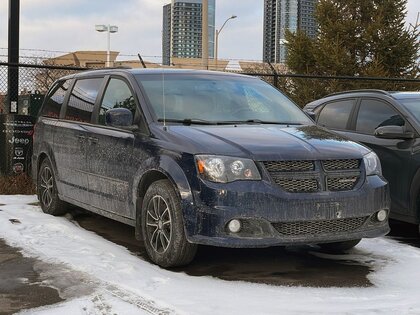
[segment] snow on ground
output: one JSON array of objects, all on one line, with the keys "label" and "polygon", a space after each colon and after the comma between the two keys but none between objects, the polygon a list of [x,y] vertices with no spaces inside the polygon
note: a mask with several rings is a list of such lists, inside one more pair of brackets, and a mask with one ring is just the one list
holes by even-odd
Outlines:
[{"label": "snow on ground", "polygon": [[[346,261],[352,259],[368,266],[373,270],[368,277],[375,286],[367,288],[318,288],[273,286],[240,282],[229,282],[209,277],[194,277],[161,269],[133,255],[126,249],[82,228],[63,217],[55,217],[43,214],[39,207],[32,205],[36,201],[36,197],[10,196],[0,196],[0,230],[0,236],[10,245],[22,248],[25,255],[38,258],[49,263],[64,263],[75,271],[80,272],[98,283],[98,290],[94,295],[35,310],[29,311],[23,314],[97,314],[96,310],[100,309],[99,314],[237,314],[387,314],[420,314],[420,250],[385,238],[364,240],[351,255],[333,256],[314,252],[313,255]],[[12,224],[9,219],[18,219],[21,224]]]},{"label": "snow on ground", "polygon": [[84,298],[79,298],[52,306],[43,307],[20,312],[19,315],[53,315],[57,314],[66,315],[74,315],[78,314],[89,315],[95,315],[99,314],[103,315],[108,314],[137,315],[148,315],[149,313],[138,308],[134,305],[127,303],[116,298],[109,294],[103,295],[94,294],[90,297]]}]

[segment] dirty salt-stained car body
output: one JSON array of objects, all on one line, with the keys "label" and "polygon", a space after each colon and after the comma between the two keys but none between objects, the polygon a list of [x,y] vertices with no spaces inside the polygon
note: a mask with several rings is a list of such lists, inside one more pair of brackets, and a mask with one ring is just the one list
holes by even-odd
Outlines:
[{"label": "dirty salt-stained car body", "polygon": [[136,236],[144,241],[146,249],[153,262],[165,267],[187,264],[193,259],[198,244],[232,247],[261,247],[296,244],[317,244],[332,249],[348,249],[356,245],[360,239],[380,236],[388,232],[389,193],[376,155],[365,147],[340,137],[316,126],[303,112],[281,93],[259,79],[245,76],[213,72],[177,70],[133,70],[111,69],[83,73],[59,79],[52,87],[45,101],[35,128],[33,166],[41,206],[45,212],[56,215],[63,213],[67,204],[75,205],[136,227]]}]

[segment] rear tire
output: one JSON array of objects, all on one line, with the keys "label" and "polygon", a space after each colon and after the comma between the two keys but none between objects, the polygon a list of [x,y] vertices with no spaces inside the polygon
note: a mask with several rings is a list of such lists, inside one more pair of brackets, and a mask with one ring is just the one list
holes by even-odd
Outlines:
[{"label": "rear tire", "polygon": [[332,243],[318,244],[321,248],[322,249],[328,252],[337,253],[350,250],[360,243],[361,239],[356,239],[358,240],[354,240],[339,242]]},{"label": "rear tire", "polygon": [[180,200],[173,186],[169,180],[160,180],[153,183],[148,189],[143,200],[141,216],[141,224],[144,243],[148,255],[151,260],[158,265],[165,268],[180,266],[189,264],[193,259],[197,250],[197,245],[188,242],[184,230],[184,223]]},{"label": "rear tire", "polygon": [[43,212],[51,215],[58,216],[65,214],[67,211],[65,203],[59,199],[58,194],[55,177],[53,171],[51,164],[47,158],[42,161],[42,162],[38,172],[37,181],[37,193],[40,204]]}]

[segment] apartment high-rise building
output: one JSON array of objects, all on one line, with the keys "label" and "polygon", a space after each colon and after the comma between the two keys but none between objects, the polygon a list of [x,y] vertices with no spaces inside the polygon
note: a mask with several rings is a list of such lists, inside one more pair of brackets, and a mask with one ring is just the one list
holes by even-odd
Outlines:
[{"label": "apartment high-rise building", "polygon": [[[162,63],[165,65],[170,65],[172,57],[179,58],[202,58],[202,0],[172,0],[172,2],[163,7],[163,23],[162,46]],[[214,58],[215,24],[215,0],[208,0],[208,11],[209,37],[208,41],[209,53],[209,58]]]},{"label": "apartment high-rise building", "polygon": [[265,62],[278,63],[285,63],[287,56],[287,50],[285,46],[285,36],[286,30],[293,32],[299,29],[304,31],[312,38],[316,37],[317,25],[314,14],[316,5],[319,0],[264,0],[264,24],[263,47],[263,59]]}]

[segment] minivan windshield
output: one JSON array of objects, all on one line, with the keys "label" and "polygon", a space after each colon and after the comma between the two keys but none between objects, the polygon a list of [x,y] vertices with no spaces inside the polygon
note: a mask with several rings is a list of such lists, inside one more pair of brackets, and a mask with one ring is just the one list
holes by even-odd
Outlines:
[{"label": "minivan windshield", "polygon": [[313,124],[311,120],[291,101],[274,87],[258,79],[253,78],[204,74],[182,74],[166,73],[164,74],[150,74],[136,75],[136,79],[143,88],[159,121],[178,122],[192,124],[202,124],[257,123],[303,125]]}]

